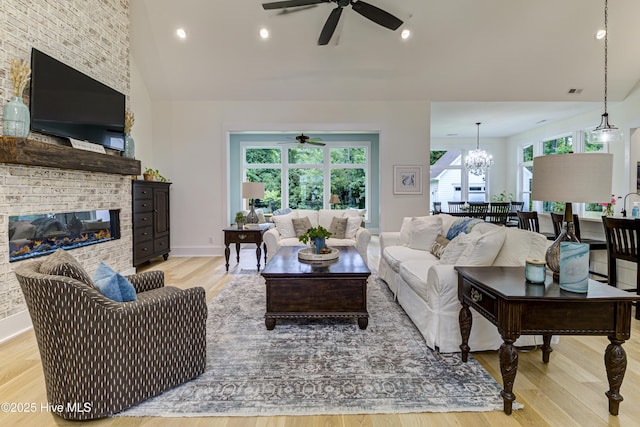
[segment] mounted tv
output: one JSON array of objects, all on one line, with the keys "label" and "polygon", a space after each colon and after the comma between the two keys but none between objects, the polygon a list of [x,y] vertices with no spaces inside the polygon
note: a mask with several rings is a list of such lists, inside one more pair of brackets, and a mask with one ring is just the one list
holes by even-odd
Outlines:
[{"label": "mounted tv", "polygon": [[30,97],[31,129],[41,133],[87,141],[122,151],[124,150],[125,95],[82,73],[38,50],[33,47],[31,58],[32,71]]}]

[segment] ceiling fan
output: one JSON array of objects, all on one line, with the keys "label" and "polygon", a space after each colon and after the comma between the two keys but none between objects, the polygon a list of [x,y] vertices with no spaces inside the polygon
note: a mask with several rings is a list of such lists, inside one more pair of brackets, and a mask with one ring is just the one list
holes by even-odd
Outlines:
[{"label": "ceiling fan", "polygon": [[[312,138],[302,133],[301,134],[296,136],[295,139],[299,143],[298,148],[300,148],[305,144],[320,146],[324,146],[327,144],[320,142],[322,138]],[[286,144],[289,142],[282,142],[284,143],[279,143],[282,144]]]},{"label": "ceiling fan", "polygon": [[366,18],[382,26],[391,30],[396,30],[402,25],[403,21],[391,14],[379,8],[361,0],[286,0],[277,2],[263,3],[262,5],[265,10],[279,9],[312,5],[323,3],[336,3],[337,7],[332,11],[324,25],[318,41],[318,45],[327,45],[333,35],[338,23],[344,7],[351,5],[352,9]]}]

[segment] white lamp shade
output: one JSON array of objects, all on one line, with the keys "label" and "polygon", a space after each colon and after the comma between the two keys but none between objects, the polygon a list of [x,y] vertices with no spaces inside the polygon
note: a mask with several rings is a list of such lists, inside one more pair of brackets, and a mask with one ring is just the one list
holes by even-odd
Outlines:
[{"label": "white lamp shade", "polygon": [[532,199],[540,201],[590,203],[608,203],[611,199],[613,163],[613,155],[606,153],[570,153],[535,157],[533,163]]},{"label": "white lamp shade", "polygon": [[247,199],[262,199],[264,196],[264,183],[258,182],[242,182],[242,198]]}]

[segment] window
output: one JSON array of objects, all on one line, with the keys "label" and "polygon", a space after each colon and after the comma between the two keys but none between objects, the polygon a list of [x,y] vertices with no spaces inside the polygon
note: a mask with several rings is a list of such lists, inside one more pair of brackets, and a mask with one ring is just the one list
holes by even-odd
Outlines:
[{"label": "window", "polygon": [[482,202],[486,201],[487,188],[486,175],[477,176],[466,172],[461,163],[463,152],[459,150],[434,150],[430,152],[430,193],[432,202],[441,202],[443,211],[447,212],[447,203],[450,201],[463,201]]},{"label": "window", "polygon": [[533,143],[522,148],[521,152],[519,166],[520,186],[520,191],[522,195],[521,199],[524,203],[523,210],[528,211],[533,211],[533,202],[531,196],[531,191],[533,172],[533,166],[534,148]]},{"label": "window", "polygon": [[[368,204],[369,182],[369,157],[370,147],[368,143],[334,143],[323,146],[305,148],[276,146],[272,143],[257,144],[253,143],[243,143],[243,179],[265,183],[265,199],[256,202],[256,206],[268,212],[287,206],[293,209],[350,208],[369,209]],[[335,206],[330,206],[329,201],[332,194],[338,195],[340,203]]]}]

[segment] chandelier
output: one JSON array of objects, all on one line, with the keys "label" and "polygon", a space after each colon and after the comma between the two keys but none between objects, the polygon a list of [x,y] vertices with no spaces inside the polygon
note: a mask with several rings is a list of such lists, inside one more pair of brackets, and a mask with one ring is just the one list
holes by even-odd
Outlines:
[{"label": "chandelier", "polygon": [[493,165],[493,161],[492,156],[485,151],[479,148],[479,127],[481,122],[476,123],[477,127],[477,146],[475,150],[470,151],[464,161],[464,167],[472,174],[478,176],[484,175],[488,169]]},{"label": "chandelier", "polygon": [[606,143],[619,142],[622,138],[622,132],[616,127],[610,124],[607,109],[607,80],[608,69],[607,65],[608,61],[608,0],[605,0],[605,10],[604,15],[605,19],[604,52],[604,112],[601,117],[601,122],[590,134],[590,138],[591,142]]}]

